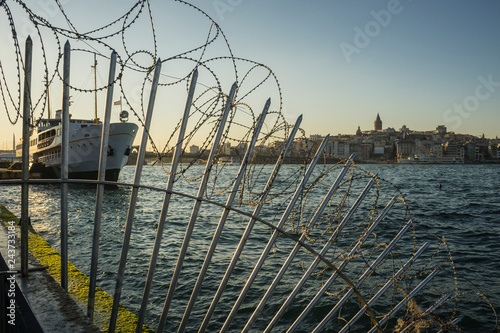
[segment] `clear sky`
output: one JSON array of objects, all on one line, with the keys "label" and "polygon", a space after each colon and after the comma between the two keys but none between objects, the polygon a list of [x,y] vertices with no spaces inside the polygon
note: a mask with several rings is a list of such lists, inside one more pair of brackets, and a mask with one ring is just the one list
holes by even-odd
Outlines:
[{"label": "clear sky", "polygon": [[[500,133],[500,2],[495,0],[476,1],[456,0],[427,1],[421,0],[323,1],[259,0],[220,0],[200,1],[188,0],[212,17],[223,30],[234,56],[249,59],[269,66],[278,78],[283,99],[283,114],[290,123],[299,115],[304,114],[302,126],[308,134],[354,134],[358,126],[363,130],[371,130],[378,111],[385,127],[398,129],[403,125],[416,130],[429,130],[444,124],[449,130],[494,138]],[[193,8],[177,2],[152,0],[151,7],[158,48],[157,56],[165,59],[203,43],[210,27],[210,21]],[[91,30],[112,21],[134,5],[134,1],[87,1],[63,0],[63,5],[69,18],[79,32]],[[124,37],[128,49],[154,51],[151,29],[144,11],[136,24]],[[15,66],[6,14],[0,11],[0,60],[5,71]],[[74,56],[80,65],[72,67],[72,82],[80,82],[83,87],[92,88],[92,57],[83,54]],[[67,22],[51,0],[25,2],[31,9],[58,25],[68,29]],[[261,89],[251,101],[255,112],[264,105],[265,98],[271,97],[274,109],[278,107],[279,96],[275,85],[268,84],[269,94]],[[0,148],[12,140],[12,132],[20,136],[20,126],[11,126],[4,111],[0,115]],[[6,1],[12,11],[21,42],[30,30],[22,11],[13,1]],[[217,64],[212,67],[221,78],[223,89],[228,91],[234,76],[230,63]],[[160,143],[166,141],[169,131],[159,124],[169,122],[168,111],[158,115],[152,133]],[[229,55],[220,38],[207,52],[205,58]],[[74,109],[93,109],[93,98],[80,98],[74,93]],[[160,100],[160,105],[179,105],[179,114],[186,95],[172,93],[171,100]],[[170,61],[162,72],[166,75],[183,76],[182,66]],[[51,87],[52,109],[60,108],[60,89]],[[107,76],[107,60],[100,59],[99,80]],[[199,83],[210,86],[213,82],[207,73],[200,73]],[[45,31],[45,45],[49,50],[54,44],[49,31]],[[119,36],[109,43],[119,47],[121,40]],[[73,40],[72,47],[88,47]],[[142,55],[145,64],[151,57]],[[134,84],[124,89],[134,90]]]}]

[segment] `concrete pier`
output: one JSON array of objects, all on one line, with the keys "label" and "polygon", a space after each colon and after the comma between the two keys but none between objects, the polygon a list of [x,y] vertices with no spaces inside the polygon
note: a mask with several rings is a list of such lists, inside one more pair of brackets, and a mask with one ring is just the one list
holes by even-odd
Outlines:
[{"label": "concrete pier", "polygon": [[[7,323],[7,329],[12,329],[13,332],[20,331],[14,326],[23,324],[32,325],[36,325],[26,319],[26,312],[30,309],[39,324],[43,332],[70,332],[74,333],[81,332],[100,332],[99,328],[94,324],[90,320],[79,306],[75,302],[61,287],[47,271],[45,266],[40,263],[30,251],[28,265],[29,275],[23,278],[20,273],[9,273],[5,272],[1,275],[8,277],[15,276],[15,281],[22,295],[18,295],[16,295],[16,305],[20,306],[18,298],[22,296],[26,299],[29,309],[17,310],[14,317],[14,325]],[[18,238],[8,237],[13,234],[9,232],[8,228],[2,220],[0,227],[0,253],[5,262],[12,263],[9,259],[15,260],[14,271],[20,271],[20,243]],[[37,332],[30,325],[29,331]],[[9,249],[9,240],[15,240],[10,242],[11,247]],[[10,271],[11,267],[8,265]]]},{"label": "concrete pier", "polygon": [[[69,332],[74,333],[107,331],[113,300],[112,296],[98,286],[96,287],[95,300],[94,323],[86,315],[86,311],[89,283],[89,278],[68,261],[68,268],[69,284],[67,293],[60,285],[61,255],[47,242],[33,230],[29,231],[28,277],[22,277],[20,273],[20,242],[19,237],[18,218],[0,204],[0,255],[9,265],[1,269],[0,282],[4,281],[3,285],[10,284],[5,278],[14,276],[21,292],[20,297],[26,299],[27,305],[22,309],[17,309],[19,324],[35,325],[39,324],[42,330],[32,329],[21,329],[5,330],[4,326],[10,329],[9,325],[0,321],[0,325],[5,324],[0,330],[1,333],[22,332]],[[134,332],[139,318],[120,304],[117,321],[117,332]],[[0,298],[0,303],[11,302],[7,294]],[[151,328],[144,324],[141,332],[154,332]],[[15,260],[15,264],[11,266],[9,260]]]},{"label": "concrete pier", "polygon": [[3,168],[1,169],[0,170],[0,179],[21,179],[21,170],[12,170],[4,168]]},{"label": "concrete pier", "polygon": [[[57,178],[52,168],[46,166],[41,163],[33,163],[29,169],[29,179],[52,179]],[[5,163],[1,164],[4,167],[0,167],[0,179],[20,179],[22,178],[21,174],[22,162],[15,162],[9,165],[5,165]]]}]

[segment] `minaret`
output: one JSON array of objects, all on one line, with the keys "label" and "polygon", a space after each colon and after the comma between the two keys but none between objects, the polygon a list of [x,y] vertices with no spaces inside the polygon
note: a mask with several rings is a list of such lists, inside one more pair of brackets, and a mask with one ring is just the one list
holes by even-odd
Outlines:
[{"label": "minaret", "polygon": [[382,130],[382,122],[380,118],[379,113],[377,113],[377,117],[374,123],[374,130],[377,131]]}]

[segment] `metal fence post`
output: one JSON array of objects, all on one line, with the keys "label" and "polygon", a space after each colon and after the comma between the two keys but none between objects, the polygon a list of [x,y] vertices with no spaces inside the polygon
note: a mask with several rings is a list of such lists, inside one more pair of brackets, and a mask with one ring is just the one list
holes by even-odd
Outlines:
[{"label": "metal fence post", "polygon": [[[104,184],[98,183],[97,187],[95,217],[94,223],[93,242],[91,264],[88,302],[87,315],[92,321],[93,317],[95,296],[96,280],[98,260],[100,233],[100,228],[102,215]],[[100,155],[98,179],[99,182],[103,182],[105,179],[108,141],[109,137],[111,111],[114,85],[114,81],[116,65],[116,53],[113,51],[111,55],[107,93],[104,121],[102,125]]]},{"label": "metal fence post", "polygon": [[141,177],[143,164],[145,157],[147,143],[154,105],[161,69],[162,62],[159,58],[156,63],[145,121],[136,166],[134,177],[134,182],[130,200],[129,209],[127,215],[124,237],[120,259],[114,296],[109,328],[108,332],[113,333],[116,328],[116,323],[123,282],[131,235],[133,222]]},{"label": "metal fence post", "polygon": [[172,158],[170,173],[166,186],[166,190],[157,229],[154,246],[152,251],[148,273],[143,293],[143,297],[141,303],[141,307],[139,311],[138,320],[136,327],[136,333],[142,332],[142,327],[144,322],[152,284],[162,239],[163,232],[170,203],[172,189],[176,173],[182,150],[182,144],[185,138],[185,133],[195,90],[198,76],[198,70],[196,69],[193,73],[181,125],[179,129],[179,134],[178,139]]},{"label": "metal fence post", "polygon": [[22,276],[28,276],[28,229],[29,221],[28,200],[29,190],[28,186],[29,174],[29,152],[30,138],[29,129],[30,125],[31,91],[32,50],[32,39],[28,36],[25,46],[24,90],[23,109],[23,129],[22,152],[22,177],[21,200],[21,270]]},{"label": "metal fence post", "polygon": [[243,251],[244,247],[256,221],[254,217],[259,215],[265,201],[280,169],[287,153],[294,139],[302,120],[302,115],[298,117],[292,130],[282,151],[266,184],[265,189],[259,200],[260,202],[256,207],[252,215],[253,217],[250,219],[238,245],[234,252],[233,256],[220,283],[217,291],[213,298],[212,302],[202,322],[199,332],[205,332],[210,321],[220,300],[233,271],[240,256]]},{"label": "metal fence post", "polygon": [[70,66],[70,45],[68,40],[64,47],[63,78],[63,87],[62,132],[61,155],[61,285],[63,289],[68,290],[68,182],[67,184],[68,176],[69,141],[69,98]]},{"label": "metal fence post", "polygon": [[200,183],[196,197],[196,200],[191,213],[182,244],[171,281],[164,304],[157,331],[162,332],[165,326],[168,314],[184,261],[189,243],[199,211],[210,173],[217,150],[219,146],[230,109],[233,107],[233,103],[237,88],[237,83],[235,82],[232,86],[226,102],[225,107],[220,119],[219,127],[215,136],[212,148],[208,157],[202,179]]},{"label": "metal fence post", "polygon": [[[220,218],[219,223],[214,233],[214,235],[197,280],[179,327],[178,332],[183,332],[185,329],[198,295],[202,287],[203,281],[207,272],[227,219],[231,208],[224,208],[222,215]],[[252,138],[242,161],[231,191],[226,202],[226,207],[231,207],[236,196],[249,161],[262,127],[270,105],[270,99],[268,99],[260,116],[256,124]]]}]

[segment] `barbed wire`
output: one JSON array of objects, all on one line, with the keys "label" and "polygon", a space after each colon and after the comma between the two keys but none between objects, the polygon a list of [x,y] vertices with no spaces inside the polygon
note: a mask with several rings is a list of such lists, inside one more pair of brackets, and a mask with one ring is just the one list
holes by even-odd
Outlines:
[{"label": "barbed wire", "polygon": [[[266,165],[274,164],[281,152],[281,148],[269,149],[270,140],[282,142],[289,136],[293,125],[287,122],[283,113],[283,96],[278,78],[271,68],[256,61],[235,56],[225,35],[219,25],[206,13],[194,5],[182,0],[171,1],[186,7],[202,15],[209,25],[205,39],[193,48],[164,58],[163,62],[183,61],[189,67],[181,77],[167,77],[173,81],[162,80],[158,86],[164,89],[184,84],[187,93],[194,69],[203,69],[208,75],[206,89],[194,97],[189,118],[196,121],[181,142],[184,156],[198,133],[206,132],[197,153],[175,173],[171,172],[166,164],[176,145],[174,141],[180,129],[181,120],[171,122],[176,124],[163,147],[159,147],[158,140],[148,133],[150,144],[156,156],[156,161],[166,175],[191,182],[199,181],[203,173],[192,175],[188,172],[195,165],[202,162],[213,143],[228,96],[223,91],[222,81],[215,69],[216,64],[229,62],[231,77],[238,87],[221,140],[221,148],[227,145],[245,148],[249,144],[258,116],[257,109],[248,99],[268,82],[273,86],[274,94],[278,96],[276,105],[269,113],[274,118],[266,123],[266,128],[260,136],[239,190],[238,206],[252,207],[272,203],[276,208],[272,221],[278,219],[304,174],[315,153],[315,146],[304,150],[304,154],[295,159],[300,165],[290,174],[279,177],[264,200],[262,194],[269,189],[261,187]],[[151,0],[139,0],[112,22],[82,33],[59,0],[54,0],[69,29],[57,26],[33,11],[24,0],[15,0],[33,26],[40,41],[41,55],[46,89],[35,98],[30,110],[33,127],[39,122],[48,104],[48,92],[50,86],[61,82],[62,38],[83,43],[87,48],[74,47],[71,52],[95,54],[104,60],[109,58],[100,48],[117,54],[119,70],[112,84],[118,84],[124,102],[144,129],[147,84],[151,82],[154,66],[160,57]],[[370,228],[381,209],[381,196],[385,191],[399,195],[400,210],[395,212],[384,230],[390,233],[400,229],[402,225],[413,217],[403,192],[389,180],[384,179],[355,165],[350,168],[349,173],[328,202],[327,209],[311,228],[308,224],[312,214],[319,205],[318,195],[333,175],[343,167],[345,160],[332,154],[322,154],[324,166],[305,187],[297,203],[282,229],[291,234],[304,235],[306,242],[312,246],[323,246],[329,242],[333,243],[329,253],[331,262],[352,261],[357,263],[352,276],[355,280],[370,267],[370,260],[389,244],[387,237],[373,233],[368,244],[354,254],[350,254]],[[416,328],[435,327],[461,329],[452,323],[458,312],[458,299],[460,295],[457,274],[450,248],[444,238],[428,234],[439,241],[433,253],[407,273],[395,278],[392,290],[391,308],[396,305],[397,295],[407,296],[413,284],[439,267],[452,273],[456,301],[448,318],[436,313],[425,314],[414,299],[406,308],[406,313],[396,324],[392,323],[393,329],[414,323]],[[15,125],[21,117],[21,81],[24,64],[14,17],[6,0],[1,0],[0,4],[6,16],[12,40],[15,63],[5,64],[0,57],[0,91],[7,118]],[[370,199],[365,202],[364,210],[349,227],[332,240],[335,230],[348,210],[353,197],[362,181],[375,178],[375,189]],[[218,197],[231,189],[236,179],[227,176],[229,165],[215,164],[211,171],[212,187],[204,193],[207,199]],[[148,28],[153,42],[152,49],[133,50],[127,37],[128,30],[145,17],[149,23]],[[391,262],[384,268],[391,271],[392,278],[407,256],[408,243],[391,251]],[[139,99],[135,100],[126,87],[125,79],[128,72],[143,74]],[[84,94],[91,94],[106,90],[109,84],[94,88],[83,87],[72,83],[69,89]],[[323,283],[332,273],[331,267],[324,265],[315,269],[314,277]],[[208,57],[210,47],[221,39],[227,55]],[[343,284],[335,290],[330,290],[326,293],[335,301],[351,288]],[[55,41],[55,62],[50,68],[47,41],[49,37]],[[388,279],[382,277],[367,285],[372,294]],[[412,254],[416,253],[418,228],[412,223]],[[311,258],[310,253],[305,250],[301,268],[305,271]],[[296,142],[306,142],[306,132],[300,128]],[[14,68],[17,81],[8,77],[6,66]],[[111,43],[113,38],[120,38],[123,52]],[[251,75],[260,70],[264,73],[256,82],[252,81]],[[219,162],[227,154],[220,148],[215,156]],[[339,311],[338,321],[348,323],[347,316]],[[140,56],[147,56],[149,62],[145,65],[136,60]],[[483,293],[477,293],[490,304],[496,319],[495,309]],[[439,290],[449,287],[449,281],[442,286]],[[238,118],[245,114],[245,122]],[[41,29],[47,29],[49,33],[45,34]],[[250,67],[242,71],[244,65]]]}]

